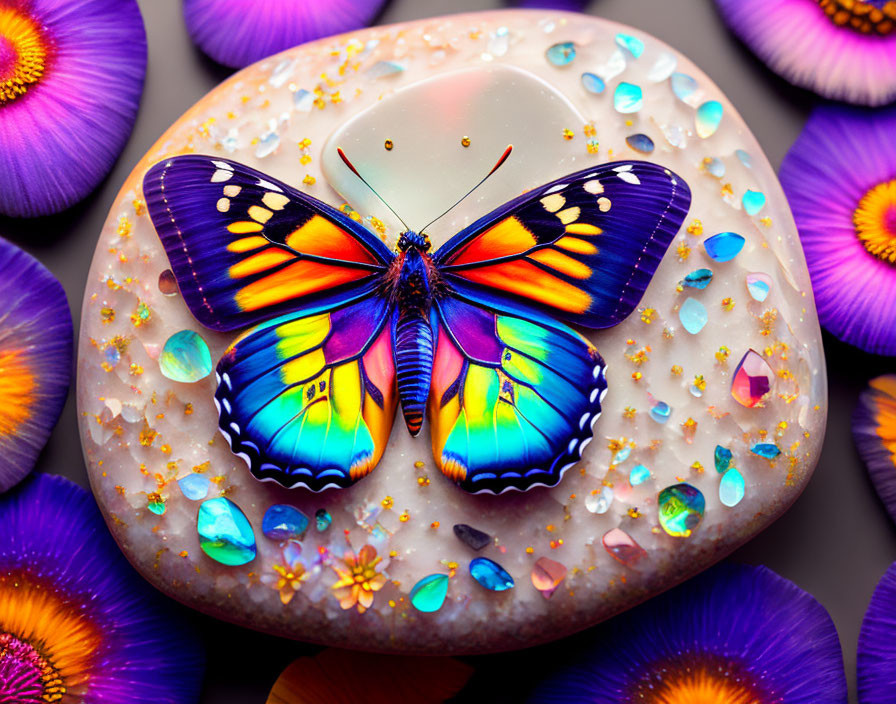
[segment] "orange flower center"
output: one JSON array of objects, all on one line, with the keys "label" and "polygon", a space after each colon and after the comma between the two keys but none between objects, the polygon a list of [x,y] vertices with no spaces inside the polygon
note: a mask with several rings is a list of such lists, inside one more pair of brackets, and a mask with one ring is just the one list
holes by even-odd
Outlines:
[{"label": "orange flower center", "polygon": [[47,46],[39,27],[31,18],[13,8],[3,7],[0,11],[0,107],[24,95],[31,86],[39,81],[45,71],[47,60]]},{"label": "orange flower center", "polygon": [[33,373],[28,364],[25,353],[19,350],[0,350],[0,435],[13,435],[31,415],[31,408],[35,401],[34,394],[36,383]]},{"label": "orange flower center", "polygon": [[896,265],[896,179],[878,184],[870,189],[863,197],[854,213],[853,218],[857,236],[869,253],[881,260]]},{"label": "orange flower center", "polygon": [[665,664],[652,668],[650,674],[639,682],[625,702],[644,704],[765,704],[771,700],[767,694],[753,682],[753,678],[735,663],[705,654],[699,656],[689,655],[676,662]]},{"label": "orange flower center", "polygon": [[864,34],[888,35],[896,29],[896,0],[817,0],[820,6],[833,23],[839,26],[845,26]]}]

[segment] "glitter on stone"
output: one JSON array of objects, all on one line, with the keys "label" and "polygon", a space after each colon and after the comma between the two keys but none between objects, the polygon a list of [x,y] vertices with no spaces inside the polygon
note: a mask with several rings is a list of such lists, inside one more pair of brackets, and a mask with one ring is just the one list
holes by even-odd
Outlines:
[{"label": "glitter on stone", "polygon": [[718,130],[723,114],[723,108],[720,102],[713,100],[702,103],[698,108],[695,115],[695,123],[697,134],[702,138],[707,138],[711,136]]},{"label": "glitter on stone", "polygon": [[309,518],[298,509],[290,505],[284,504],[274,504],[267,509],[262,520],[262,532],[268,539],[280,541],[302,538],[309,525]]},{"label": "glitter on stone", "polygon": [[280,137],[278,133],[273,131],[270,131],[261,136],[258,140],[254,154],[257,159],[266,158],[275,152],[279,146],[280,142]]},{"label": "glitter on stone", "polygon": [[541,557],[535,563],[532,570],[531,575],[532,584],[542,595],[545,599],[549,599],[566,577],[567,569],[565,565],[546,557]]},{"label": "glitter on stone", "polygon": [[746,284],[748,292],[753,299],[759,302],[764,302],[770,291],[772,283],[772,278],[765,273],[749,273],[746,278]]},{"label": "glitter on stone", "polygon": [[625,139],[628,146],[635,150],[645,154],[649,154],[653,152],[655,147],[653,140],[645,134],[641,133],[637,133],[629,136]]},{"label": "glitter on stone", "polygon": [[737,402],[746,407],[751,408],[763,405],[771,389],[771,385],[774,378],[774,372],[765,360],[756,351],[749,349],[744,355],[736,368],[732,378],[731,395]]},{"label": "glitter on stone", "polygon": [[332,523],[332,517],[326,509],[320,507],[315,514],[315,527],[318,532],[324,532],[329,528]]},{"label": "glitter on stone", "polygon": [[685,483],[681,483],[663,489],[657,497],[658,519],[661,526],[666,533],[674,537],[689,537],[702,520],[705,508],[705,499],[703,495],[697,488]]},{"label": "glitter on stone", "polygon": [[481,557],[477,557],[472,560],[469,566],[470,573],[477,582],[482,586],[493,591],[504,591],[513,587],[515,582],[502,566],[487,558]]},{"label": "glitter on stone", "polygon": [[636,59],[640,57],[644,52],[645,46],[643,41],[634,36],[622,33],[617,33],[615,37],[616,44],[621,48],[629,52],[632,57]]},{"label": "glitter on stone", "polygon": [[683,303],[679,311],[679,318],[684,328],[691,334],[696,334],[700,332],[706,324],[708,319],[707,311],[703,303],[693,298],[689,297]]},{"label": "glitter on stone", "polygon": [[703,245],[708,256],[712,259],[718,262],[727,262],[735,258],[743,248],[745,240],[741,235],[731,232],[724,232],[712,236],[704,241]]},{"label": "glitter on stone", "polygon": [[636,566],[639,561],[648,555],[646,550],[639,545],[634,539],[623,530],[619,528],[613,528],[604,534],[602,538],[602,543],[606,551],[616,560],[622,564],[631,567]]},{"label": "glitter on stone", "polygon": [[226,497],[217,497],[203,502],[200,506],[197,519],[197,529],[199,536],[201,549],[211,558],[224,565],[235,566],[246,564],[256,557],[256,543],[251,525],[243,512],[236,504]]},{"label": "glitter on stone", "polygon": [[729,507],[736,506],[744,498],[745,492],[745,482],[743,477],[739,471],[735,468],[729,468],[722,477],[719,486],[719,498],[722,504]]},{"label": "glitter on stone", "polygon": [[576,58],[576,52],[575,43],[567,41],[555,44],[548,48],[545,53],[546,58],[552,65],[560,67],[570,64]]},{"label": "glitter on stone", "polygon": [[653,405],[649,412],[651,418],[659,424],[665,424],[671,415],[672,409],[668,404],[662,401],[659,401]]},{"label": "glitter on stone", "polygon": [[742,197],[742,205],[745,211],[750,215],[755,215],[759,213],[766,204],[766,197],[761,191],[747,190]]},{"label": "glitter on stone", "polygon": [[183,495],[192,502],[206,498],[210,487],[210,481],[205,475],[194,472],[178,480],[178,485]]},{"label": "glitter on stone", "polygon": [[299,112],[310,112],[314,104],[315,97],[313,93],[304,89],[300,89],[293,94],[293,108]]},{"label": "glitter on stone", "polygon": [[716,471],[721,474],[728,470],[733,457],[731,450],[721,445],[716,445],[714,453],[714,460]]},{"label": "glitter on stone", "polygon": [[600,490],[589,493],[585,499],[585,506],[588,511],[595,514],[602,514],[607,512],[613,500],[614,493],[612,488],[604,485]]},{"label": "glitter on stone", "polygon": [[614,95],[614,106],[617,111],[623,114],[628,114],[637,112],[643,107],[643,94],[641,88],[637,85],[625,82],[620,82],[617,86]]},{"label": "glitter on stone", "polygon": [[726,171],[724,163],[718,158],[713,157],[704,160],[704,165],[707,171],[713,176],[717,178],[722,178],[725,174]]},{"label": "glitter on stone", "polygon": [[781,454],[781,450],[776,444],[770,443],[757,443],[751,447],[750,451],[754,454],[769,460],[774,459]]},{"label": "glitter on stone", "polygon": [[657,83],[664,81],[673,74],[677,66],[677,57],[670,53],[664,52],[658,56],[655,62],[647,73],[647,78],[650,82]]},{"label": "glitter on stone", "polygon": [[418,581],[410,591],[409,598],[412,605],[420,612],[429,613],[438,611],[442,606],[446,598],[449,584],[449,578],[447,574],[435,573],[427,576]]},{"label": "glitter on stone", "polygon": [[629,483],[633,486],[639,485],[650,479],[650,471],[644,464],[639,464],[632,468],[629,478]]},{"label": "glitter on stone", "polygon": [[581,81],[584,88],[590,93],[595,94],[599,94],[603,93],[606,87],[605,81],[594,73],[586,72],[581,75]]},{"label": "glitter on stone", "polygon": [[492,540],[489,535],[466,524],[455,524],[453,528],[454,533],[457,538],[474,550],[478,551],[490,544]]},{"label": "glitter on stone", "polygon": [[705,268],[701,268],[690,273],[686,276],[682,282],[683,286],[699,289],[705,289],[711,281],[714,273],[709,269]]},{"label": "glitter on stone", "polygon": [[212,361],[208,346],[202,337],[197,333],[191,330],[182,330],[168,338],[164,345],[158,361],[161,372],[166,377],[174,381],[186,383],[194,383],[208,376],[212,370]]},{"label": "glitter on stone", "polygon": [[697,83],[695,79],[683,73],[673,73],[670,77],[670,85],[675,97],[682,101],[684,101],[697,91]]}]

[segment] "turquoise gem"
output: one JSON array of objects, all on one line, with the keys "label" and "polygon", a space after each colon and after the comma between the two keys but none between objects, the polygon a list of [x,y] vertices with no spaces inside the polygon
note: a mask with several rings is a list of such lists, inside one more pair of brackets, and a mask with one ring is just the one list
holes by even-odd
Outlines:
[{"label": "turquoise gem", "polygon": [[564,66],[569,64],[575,59],[576,51],[574,42],[562,42],[553,45],[547,49],[545,54],[548,62],[555,66]]},{"label": "turquoise gem", "polygon": [[648,468],[642,464],[639,464],[632,468],[630,474],[629,481],[632,486],[636,486],[642,484],[650,478],[650,472]]},{"label": "turquoise gem", "polygon": [[197,382],[210,374],[213,368],[209,349],[203,338],[195,332],[190,330],[183,330],[169,337],[165,343],[159,358],[159,367],[164,376],[174,381],[188,383]]},{"label": "turquoise gem", "polygon": [[670,84],[674,95],[680,100],[684,101],[697,90],[697,84],[696,80],[689,76],[679,72],[675,72],[670,77]]},{"label": "turquoise gem", "polygon": [[262,532],[267,538],[280,541],[298,538],[302,537],[309,526],[309,520],[306,515],[293,506],[284,504],[276,504],[269,507],[265,513],[262,522]]},{"label": "turquoise gem", "polygon": [[589,93],[596,94],[602,94],[606,87],[605,81],[594,73],[586,72],[581,75],[581,80],[584,87]]},{"label": "turquoise gem", "polygon": [[615,453],[614,459],[614,463],[619,463],[625,461],[629,456],[631,452],[631,447],[627,445]]},{"label": "turquoise gem", "polygon": [[681,483],[665,488],[659,493],[657,501],[659,523],[666,533],[674,537],[688,537],[701,521],[705,510],[705,499],[702,493],[696,488],[688,484]]},{"label": "turquoise gem", "polygon": [[781,454],[781,450],[776,444],[770,443],[757,443],[751,447],[751,452],[757,455],[770,460],[776,458]]},{"label": "turquoise gem", "polygon": [[729,468],[721,478],[719,489],[719,498],[722,504],[729,507],[735,506],[744,498],[745,492],[745,482],[743,477],[739,471],[735,468]]},{"label": "turquoise gem", "polygon": [[640,110],[643,105],[643,96],[642,89],[637,85],[625,82],[622,82],[618,84],[614,94],[614,106],[617,111],[624,114],[634,113]]},{"label": "turquoise gem", "polygon": [[708,172],[716,178],[722,178],[726,171],[724,163],[718,158],[713,157],[704,161],[704,164]]},{"label": "turquoise gem", "polygon": [[711,281],[714,273],[709,269],[705,268],[701,268],[688,274],[682,282],[684,286],[699,289],[705,289]]},{"label": "turquoise gem", "polygon": [[616,44],[621,48],[628,51],[635,59],[639,58],[644,52],[645,46],[643,41],[633,36],[619,32],[615,37]]},{"label": "turquoise gem", "polygon": [[706,324],[708,319],[708,315],[705,306],[700,301],[689,297],[682,305],[679,311],[679,318],[684,328],[691,334],[696,334],[700,332]]},{"label": "turquoise gem", "polygon": [[256,555],[256,543],[251,524],[238,506],[226,497],[217,497],[203,502],[200,506],[197,521],[197,529],[199,536],[201,549],[210,557],[220,563],[231,566],[243,565],[253,560]]},{"label": "turquoise gem", "polygon": [[204,474],[192,473],[178,480],[178,485],[181,491],[186,498],[194,501],[203,499],[207,496],[210,486],[210,481]]},{"label": "turquoise gem", "polygon": [[166,510],[166,505],[164,501],[156,501],[154,502],[148,502],[147,506],[148,510],[157,515],[163,515]]},{"label": "turquoise gem", "polygon": [[316,511],[315,516],[315,526],[317,531],[322,532],[326,531],[330,526],[332,522],[332,517],[326,509],[322,508]]},{"label": "turquoise gem", "polygon": [[429,613],[437,611],[442,607],[446,597],[449,583],[448,575],[436,573],[423,578],[414,585],[409,596],[411,603],[418,611]]},{"label": "turquoise gem", "polygon": [[743,248],[746,240],[738,234],[731,232],[723,232],[706,239],[703,243],[705,250],[710,258],[718,262],[726,262],[735,258]]},{"label": "turquoise gem", "polygon": [[772,282],[771,277],[762,273],[752,273],[747,275],[746,280],[747,289],[752,298],[759,302],[763,302],[769,294]]},{"label": "turquoise gem", "polygon": [[695,119],[696,130],[698,135],[702,138],[707,138],[716,132],[720,124],[723,114],[723,107],[721,103],[717,101],[711,100],[700,105],[696,112]]},{"label": "turquoise gem", "polygon": [[652,419],[661,424],[665,424],[671,415],[672,409],[667,403],[660,401],[655,404],[650,410],[649,413]]},{"label": "turquoise gem", "polygon": [[741,149],[738,149],[734,152],[743,165],[747,168],[752,168],[752,159],[749,154],[745,151]]},{"label": "turquoise gem", "polygon": [[514,587],[514,581],[510,575],[499,565],[490,559],[482,557],[477,557],[472,560],[469,566],[470,573],[477,582],[482,586],[493,591],[503,591]]},{"label": "turquoise gem", "polygon": [[633,149],[640,152],[648,154],[654,151],[655,145],[651,138],[644,134],[639,133],[637,134],[633,134],[626,138],[626,143]]},{"label": "turquoise gem", "polygon": [[750,215],[756,215],[764,206],[766,202],[766,197],[762,192],[750,190],[747,190],[742,197],[742,205],[745,211]]},{"label": "turquoise gem", "polygon": [[728,469],[733,458],[733,454],[729,449],[717,444],[715,449],[714,456],[715,467],[718,473],[723,473]]}]

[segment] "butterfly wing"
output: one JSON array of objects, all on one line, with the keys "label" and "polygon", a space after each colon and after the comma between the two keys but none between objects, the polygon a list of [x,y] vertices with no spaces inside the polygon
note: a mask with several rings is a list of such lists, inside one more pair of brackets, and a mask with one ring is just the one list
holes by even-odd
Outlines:
[{"label": "butterfly wing", "polygon": [[554,318],[592,328],[610,327],[624,320],[638,304],[659,263],[686,216],[691,201],[687,183],[664,167],[649,162],[625,161],[585,169],[523,194],[462,230],[435,253],[434,259],[442,276],[455,295],[480,305],[525,317],[533,306]]},{"label": "butterfly wing", "polygon": [[331,312],[308,315],[290,313],[254,327],[238,338],[224,354],[217,367],[219,382],[215,397],[220,413],[219,426],[235,453],[245,458],[257,479],[277,481],[287,487],[304,486],[316,491],[331,487],[347,487],[370,472],[383,454],[394,418],[397,399],[390,324],[392,309],[385,299],[375,296]]},{"label": "butterfly wing", "polygon": [[297,311],[307,314],[328,310],[371,295],[394,255],[376,236],[332,207],[244,165],[215,157],[187,154],[159,162],[146,173],[143,186],[147,208],[167,254],[178,285],[191,312],[204,326],[221,331],[245,328],[282,313]]},{"label": "butterfly wing", "polygon": [[502,314],[448,296],[436,303],[434,317],[438,334],[429,404],[434,460],[443,473],[467,491],[497,493],[512,489],[524,490],[541,485],[553,486],[559,482],[564,471],[580,459],[582,451],[592,437],[592,426],[599,414],[606,385],[603,360],[591,344],[566,325],[536,316],[530,319]]}]

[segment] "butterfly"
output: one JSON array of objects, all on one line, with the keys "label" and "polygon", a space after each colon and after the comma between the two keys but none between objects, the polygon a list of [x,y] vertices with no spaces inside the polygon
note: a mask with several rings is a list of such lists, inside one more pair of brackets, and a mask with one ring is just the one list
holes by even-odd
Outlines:
[{"label": "butterfly", "polygon": [[[144,200],[186,304],[200,324],[217,331],[244,330],[218,361],[216,398],[221,432],[257,478],[317,490],[351,485],[372,471],[384,453],[399,402],[407,429],[416,436],[428,415],[435,465],[461,488],[475,494],[556,485],[590,442],[606,391],[605,364],[593,345],[569,325],[595,329],[617,325],[634,310],[687,213],[691,201],[688,185],[668,169],[650,162],[620,161],[584,169],[524,193],[464,228],[434,252],[424,232],[403,231],[394,250],[360,223],[325,203],[245,165],[213,156],[183,155],[157,162],[144,176]],[[510,154],[509,146],[491,174]]]}]

